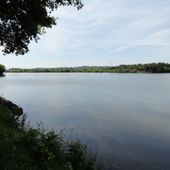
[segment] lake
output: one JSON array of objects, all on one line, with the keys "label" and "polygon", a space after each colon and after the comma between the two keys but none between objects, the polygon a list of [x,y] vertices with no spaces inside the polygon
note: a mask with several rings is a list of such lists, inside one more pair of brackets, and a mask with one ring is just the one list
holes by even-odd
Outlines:
[{"label": "lake", "polygon": [[35,126],[37,122],[43,121],[45,127],[56,129],[63,129],[66,134],[67,138],[80,140],[88,146],[101,159],[112,164],[113,169],[130,170],[170,170],[170,74],[123,74],[101,73],[35,73],[20,73],[16,74],[8,73],[6,77],[0,78],[0,95],[14,102],[23,108],[28,115],[28,119],[31,120],[31,124]]}]

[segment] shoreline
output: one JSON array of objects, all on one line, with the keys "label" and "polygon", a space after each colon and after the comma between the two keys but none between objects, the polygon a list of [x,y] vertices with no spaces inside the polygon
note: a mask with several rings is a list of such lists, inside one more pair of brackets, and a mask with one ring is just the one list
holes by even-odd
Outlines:
[{"label": "shoreline", "polygon": [[79,141],[64,141],[63,134],[57,132],[53,130],[45,130],[43,126],[35,128],[32,127],[26,123],[26,116],[23,111],[23,109],[12,102],[1,97],[0,98],[0,138],[1,136],[0,145],[0,168],[8,170],[16,169],[23,170],[27,169],[36,170],[58,169],[61,170],[75,170],[79,169],[90,170],[105,170],[96,159],[96,157],[92,155],[86,146]]},{"label": "shoreline", "polygon": [[35,73],[73,73],[170,73],[170,64],[166,63],[149,63],[147,64],[134,64],[128,65],[110,66],[88,66],[70,67],[51,67],[47,68],[49,67],[42,68],[44,67],[28,68],[11,68],[6,70],[6,72],[11,72],[18,73],[22,72]]}]

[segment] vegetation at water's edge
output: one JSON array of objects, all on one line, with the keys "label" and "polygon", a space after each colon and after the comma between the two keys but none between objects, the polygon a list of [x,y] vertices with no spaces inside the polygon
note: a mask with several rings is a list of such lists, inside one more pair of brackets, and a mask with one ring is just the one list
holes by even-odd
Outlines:
[{"label": "vegetation at water's edge", "polygon": [[69,67],[51,68],[34,68],[30,69],[12,68],[7,70],[7,72],[14,72],[18,73],[23,72],[59,72],[63,73],[61,72],[101,72],[118,73],[170,73],[170,64],[166,63],[152,63],[148,64],[141,64],[125,65],[121,65],[112,67],[104,66],[91,66],[73,67]]},{"label": "vegetation at water's edge", "polygon": [[46,131],[42,128],[33,128],[25,124],[25,115],[23,114],[23,110],[13,103],[2,98],[0,98],[0,165],[1,169],[8,170],[98,170],[102,169],[96,162],[95,158],[88,152],[86,147],[79,142],[74,142],[64,141],[62,135],[57,133],[53,131]]},{"label": "vegetation at water's edge", "polygon": [[3,76],[3,74],[5,71],[5,66],[0,64],[0,76]]}]

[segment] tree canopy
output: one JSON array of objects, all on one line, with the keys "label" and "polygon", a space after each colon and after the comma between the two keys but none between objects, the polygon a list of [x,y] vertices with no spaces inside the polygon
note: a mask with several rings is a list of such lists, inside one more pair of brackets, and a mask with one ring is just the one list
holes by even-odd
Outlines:
[{"label": "tree canopy", "polygon": [[73,6],[77,8],[78,10],[82,8],[84,6],[83,5],[80,0],[4,0],[0,2],[0,45],[4,47],[3,52],[5,54],[13,53],[17,55],[21,54],[22,55],[28,52],[29,51],[28,46],[31,40],[35,40],[37,42],[38,39],[41,34],[45,33],[45,28],[50,28],[54,25],[56,24],[56,19],[52,15],[52,11],[56,10],[61,6]]}]

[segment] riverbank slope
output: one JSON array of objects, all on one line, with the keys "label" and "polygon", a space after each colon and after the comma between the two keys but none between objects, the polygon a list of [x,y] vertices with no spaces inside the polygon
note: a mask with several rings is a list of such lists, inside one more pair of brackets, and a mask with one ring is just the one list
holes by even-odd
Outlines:
[{"label": "riverbank slope", "polygon": [[1,169],[12,170],[65,170],[100,170],[102,169],[96,162],[95,158],[88,152],[86,147],[79,142],[64,141],[61,133],[59,134],[53,131],[46,131],[43,127],[33,128],[25,123],[26,118],[24,113],[22,109],[13,103],[0,97],[0,159],[0,165]]}]

